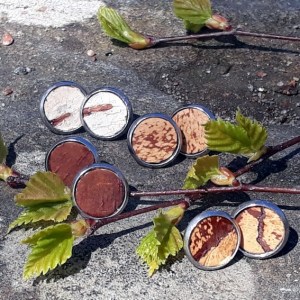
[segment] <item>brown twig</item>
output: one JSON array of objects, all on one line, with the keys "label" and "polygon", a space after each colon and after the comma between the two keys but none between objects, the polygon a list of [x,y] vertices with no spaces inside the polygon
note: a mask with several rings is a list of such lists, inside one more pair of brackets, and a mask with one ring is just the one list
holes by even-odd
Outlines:
[{"label": "brown twig", "polygon": [[234,29],[235,30],[218,32],[203,34],[197,34],[181,36],[161,37],[151,37],[151,43],[150,47],[154,46],[160,43],[164,43],[169,42],[186,40],[199,39],[206,39],[219,37],[226,36],[244,36],[260,38],[269,39],[273,39],[300,42],[300,37],[293,37],[289,36],[277,35],[261,33],[247,32]]},{"label": "brown twig", "polygon": [[[224,187],[212,187],[190,190],[181,190],[183,189],[164,191],[134,191],[130,192],[130,197],[143,197],[147,196],[149,197],[177,195],[184,195],[185,199],[172,200],[133,211],[123,213],[117,216],[98,221],[91,227],[91,235],[98,229],[103,226],[117,221],[159,209],[176,205],[183,204],[187,209],[191,203],[197,201],[202,196],[209,194],[235,192],[260,192],[279,193],[300,194],[300,189],[294,188],[271,187],[267,186],[259,186],[247,184],[240,184],[236,186]],[[260,163],[264,160],[281,151],[297,144],[300,143],[300,136],[299,136],[275,146],[268,147],[267,152],[257,161],[251,162],[234,173],[235,177],[239,176],[247,172],[256,165]]]},{"label": "brown twig", "polygon": [[108,224],[119,221],[123,219],[129,218],[135,216],[153,211],[155,210],[164,208],[177,205],[183,205],[187,208],[189,206],[189,202],[188,199],[177,199],[179,200],[174,200],[165,202],[155,205],[154,205],[144,208],[131,211],[109,218],[98,221],[92,226],[91,227],[90,231],[90,235],[94,234],[95,231],[101,227]]},{"label": "brown twig", "polygon": [[271,187],[269,186],[260,186],[244,184],[241,184],[237,186],[221,187],[216,187],[202,188],[190,190],[183,190],[183,189],[163,191],[156,191],[142,192],[144,191],[131,192],[130,195],[132,197],[142,197],[149,196],[147,197],[165,196],[176,195],[193,196],[219,193],[238,192],[245,192],[249,191],[254,192],[262,192],[277,193],[300,194],[300,189],[294,188]]},{"label": "brown twig", "polygon": [[267,148],[267,152],[259,159],[260,160],[254,161],[246,165],[235,172],[234,175],[236,177],[240,176],[245,173],[249,171],[255,166],[272,156],[281,151],[297,144],[300,143],[300,136],[299,136],[292,138],[292,139],[275,146],[270,146]]}]

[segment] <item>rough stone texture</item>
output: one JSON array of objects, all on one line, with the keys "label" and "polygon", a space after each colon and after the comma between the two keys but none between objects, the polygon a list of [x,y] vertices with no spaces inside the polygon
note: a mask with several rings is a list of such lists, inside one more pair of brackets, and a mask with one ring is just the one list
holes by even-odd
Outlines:
[{"label": "rough stone texture", "polygon": [[[156,111],[170,114],[181,104],[197,102],[206,106],[218,116],[232,121],[237,106],[250,117],[254,117],[265,124],[270,131],[268,143],[273,144],[299,134],[300,95],[288,96],[275,92],[279,85],[288,83],[294,77],[299,78],[300,44],[288,42],[266,41],[250,38],[228,39],[174,43],[168,47],[163,46],[143,51],[135,51],[109,39],[101,32],[95,16],[100,1],[55,1],[39,1],[44,8],[36,8],[36,1],[27,1],[25,5],[16,0],[0,0],[0,36],[9,31],[15,41],[11,46],[0,47],[0,80],[1,90],[8,86],[14,91],[6,97],[0,92],[0,128],[10,151],[8,162],[27,175],[44,168],[44,156],[51,146],[61,138],[48,130],[41,121],[38,107],[41,96],[50,85],[61,80],[77,81],[90,91],[100,86],[113,86],[121,89],[129,96],[136,116]],[[73,256],[66,264],[47,275],[32,281],[22,282],[22,269],[28,250],[24,245],[19,245],[19,240],[30,234],[30,230],[17,230],[0,242],[0,299],[135,299],[186,299],[190,298],[209,299],[297,299],[299,295],[300,252],[298,238],[300,227],[300,214],[299,195],[244,194],[236,195],[221,195],[207,198],[205,202],[191,209],[182,221],[180,229],[184,231],[189,220],[204,209],[222,209],[230,214],[241,201],[260,198],[273,201],[283,209],[291,225],[291,233],[287,246],[274,258],[266,260],[254,260],[238,255],[230,266],[214,272],[200,271],[191,265],[185,257],[173,262],[149,279],[144,268],[135,256],[135,249],[139,241],[150,229],[152,214],[137,217],[102,228],[96,235],[80,242],[74,248]],[[216,0],[214,4],[215,11],[221,12],[232,19],[232,24],[253,31],[300,35],[299,0],[226,1]],[[138,165],[128,151],[125,139],[109,142],[96,141],[83,132],[79,134],[90,139],[98,148],[102,160],[112,163],[121,169],[130,184],[140,190],[155,190],[181,187],[182,183],[191,160],[181,158],[171,167],[154,170],[144,168]],[[102,2],[112,5],[120,11],[133,27],[145,33],[164,36],[184,33],[181,21],[175,18],[171,10],[171,1],[119,0]],[[243,181],[269,185],[299,186],[299,148],[294,147],[276,156],[243,177]],[[0,235],[4,235],[8,225],[19,213],[12,199],[17,192],[0,182]],[[153,203],[155,199],[148,198],[143,200],[131,199],[126,210]],[[97,54],[97,61],[93,61],[85,52],[92,48]],[[246,162],[242,159],[237,159],[229,165],[233,168]],[[222,164],[231,163],[233,156],[222,156]],[[15,73],[17,67],[28,71]],[[263,71],[268,75],[263,77],[256,75]],[[32,22],[38,16],[42,22]]]}]

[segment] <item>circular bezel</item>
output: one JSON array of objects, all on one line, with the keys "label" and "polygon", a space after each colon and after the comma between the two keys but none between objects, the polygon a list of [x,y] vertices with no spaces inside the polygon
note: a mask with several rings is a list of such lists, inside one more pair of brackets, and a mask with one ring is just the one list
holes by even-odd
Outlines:
[{"label": "circular bezel", "polygon": [[[174,116],[181,111],[187,109],[196,109],[202,112],[207,115],[210,120],[215,120],[216,118],[214,114],[207,108],[206,107],[199,104],[188,104],[190,105],[185,105],[180,107],[176,110],[174,111],[172,115],[172,120]],[[195,153],[188,154],[190,153],[183,152],[181,149],[180,152],[181,154],[189,158],[193,158],[201,156],[207,154],[209,150],[207,148]],[[179,128],[179,125],[178,126]]]},{"label": "circular bezel", "polygon": [[[198,268],[202,270],[206,270],[208,271],[220,269],[224,267],[230,263],[235,256],[238,250],[240,245],[241,237],[240,229],[236,222],[230,215],[225,212],[219,211],[206,211],[199,214],[190,221],[184,235],[184,250],[188,258],[193,265]],[[190,251],[190,236],[194,229],[201,221],[211,217],[221,217],[226,219],[232,223],[236,232],[237,236],[237,240],[236,247],[234,251],[230,257],[229,256],[227,261],[221,265],[211,267],[202,265],[197,261],[195,260]]]},{"label": "circular bezel", "polygon": [[[86,98],[81,107],[80,116],[82,124],[85,130],[92,136],[98,139],[105,140],[114,140],[120,137],[124,134],[125,134],[129,127],[133,117],[133,111],[131,103],[126,95],[120,90],[116,88],[110,87],[102,87],[104,88],[99,88],[92,91]],[[126,124],[120,131],[113,135],[109,136],[102,136],[97,134],[89,127],[84,118],[83,112],[86,104],[90,99],[92,97],[97,94],[102,92],[106,92],[114,94],[122,101],[127,109],[127,113]]]},{"label": "circular bezel", "polygon": [[[167,115],[160,113],[149,113],[151,114],[146,114],[140,117],[134,121],[129,129],[127,137],[127,141],[128,147],[130,152],[134,158],[140,165],[151,168],[159,168],[167,166],[169,164],[179,155],[182,143],[182,135],[180,130],[176,123],[172,118]],[[134,132],[137,126],[145,120],[152,118],[160,118],[165,120],[169,122],[174,127],[177,137],[177,145],[174,152],[173,153],[168,159],[163,161],[159,163],[150,163],[146,162],[138,157],[135,152],[132,145],[132,140]]]},{"label": "circular bezel", "polygon": [[[69,81],[61,81],[54,84],[50,87],[47,90],[43,95],[41,99],[40,106],[40,113],[43,121],[47,128],[53,132],[54,133],[64,135],[77,133],[82,127],[82,124],[77,128],[73,130],[66,131],[59,129],[55,128],[50,122],[48,118],[46,116],[44,106],[48,96],[52,91],[60,87],[66,86],[69,87],[73,87],[78,88],[83,95],[84,100],[85,99],[87,94],[83,87],[77,83]],[[80,111],[78,111],[79,115],[80,118]],[[80,108],[82,105],[81,103]]]},{"label": "circular bezel", "polygon": [[99,158],[97,150],[93,144],[89,141],[86,139],[81,137],[73,136],[74,137],[69,137],[61,140],[59,141],[47,152],[45,160],[45,167],[46,171],[49,171],[49,158],[53,150],[58,146],[67,142],[74,142],[79,143],[83,145],[93,154],[95,162],[96,163],[98,162]]},{"label": "circular bezel", "polygon": [[[106,219],[115,216],[119,214],[123,211],[126,206],[128,202],[129,192],[129,187],[126,179],[119,169],[114,166],[111,165],[106,163],[96,163],[80,171],[75,178],[72,185],[72,195],[73,201],[76,207],[80,213],[83,217],[92,219],[97,220]],[[89,215],[83,211],[81,209],[78,205],[76,201],[76,189],[77,185],[81,178],[83,176],[87,173],[97,168],[99,169],[103,169],[108,170],[112,172],[122,181],[124,188],[124,198],[122,203],[120,207],[112,214],[108,216],[99,218],[92,216]]]},{"label": "circular bezel", "polygon": [[281,209],[276,205],[275,204],[265,200],[254,200],[243,203],[236,208],[233,213],[233,218],[236,218],[240,213],[246,209],[253,207],[262,207],[267,208],[271,210],[278,215],[283,224],[284,228],[284,237],[280,243],[277,247],[277,248],[272,251],[267,252],[258,254],[248,252],[241,248],[241,246],[239,250],[246,256],[252,258],[263,259],[268,258],[275,255],[281,251],[286,244],[288,240],[289,234],[289,224],[287,219],[285,215]]}]

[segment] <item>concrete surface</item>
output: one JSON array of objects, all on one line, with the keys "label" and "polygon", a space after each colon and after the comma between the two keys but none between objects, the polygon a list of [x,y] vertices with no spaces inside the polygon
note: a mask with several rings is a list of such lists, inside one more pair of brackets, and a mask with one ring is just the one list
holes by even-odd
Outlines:
[{"label": "concrete surface", "polygon": [[[31,174],[38,170],[43,170],[45,154],[53,144],[62,138],[50,132],[42,123],[38,109],[41,94],[53,83],[62,80],[71,80],[80,83],[89,91],[100,86],[113,86],[121,89],[130,97],[136,115],[157,111],[171,113],[181,104],[198,102],[207,106],[219,116],[231,120],[238,105],[248,116],[254,117],[266,125],[270,133],[268,143],[273,144],[299,134],[300,120],[300,95],[287,96],[277,92],[279,86],[300,77],[300,45],[288,42],[268,41],[245,38],[183,43],[141,51],[135,51],[111,40],[102,33],[95,16],[98,7],[103,3],[114,6],[123,14],[133,27],[145,33],[164,36],[185,33],[180,20],[176,19],[171,10],[171,1],[120,0],[114,1],[34,1],[0,0],[0,37],[5,32],[10,32],[16,41],[9,47],[0,46],[0,129],[10,149],[9,162],[24,174]],[[45,276],[26,282],[22,281],[22,269],[28,250],[25,245],[19,245],[19,240],[32,232],[24,229],[14,231],[4,240],[0,240],[0,299],[149,299],[300,299],[300,251],[298,239],[300,227],[300,211],[299,196],[288,195],[250,194],[222,195],[207,198],[205,203],[192,208],[186,215],[181,225],[182,232],[192,217],[204,209],[221,209],[230,213],[242,201],[259,198],[271,200],[283,209],[291,225],[291,234],[287,245],[281,253],[274,258],[263,260],[248,259],[239,254],[230,266],[218,271],[206,272],[195,269],[182,254],[151,278],[147,277],[146,269],[138,260],[135,249],[141,238],[150,230],[153,213],[122,221],[103,228],[94,236],[77,244],[72,257],[67,263]],[[231,18],[234,26],[240,26],[247,30],[300,36],[300,4],[299,0],[225,1],[213,1],[215,10],[223,13]],[[127,150],[125,138],[111,142],[99,141],[80,133],[96,145],[102,160],[114,164],[122,170],[130,185],[140,190],[154,190],[176,188],[181,186],[191,160],[182,158],[169,168],[151,170],[138,166]],[[299,147],[293,147],[257,168],[243,179],[261,184],[299,187]],[[18,192],[0,182],[0,235],[4,234],[8,225],[19,213],[13,202],[13,197]],[[126,210],[151,204],[157,199],[131,200]],[[90,48],[97,53],[97,62],[85,54]],[[4,96],[1,91],[9,86],[13,91],[12,95]],[[223,156],[222,164],[231,163],[233,156]],[[25,75],[20,72],[20,67],[29,68],[29,73]],[[261,71],[267,74],[263,79],[256,74]],[[240,164],[238,159],[232,166]]]}]

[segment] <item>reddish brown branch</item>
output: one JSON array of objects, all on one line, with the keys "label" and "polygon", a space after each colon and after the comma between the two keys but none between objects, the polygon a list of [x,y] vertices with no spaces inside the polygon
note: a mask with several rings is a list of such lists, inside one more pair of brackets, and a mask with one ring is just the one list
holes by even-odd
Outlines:
[{"label": "reddish brown branch", "polygon": [[131,211],[109,218],[97,221],[90,229],[91,235],[98,229],[103,226],[111,223],[119,221],[123,219],[129,218],[135,216],[153,211],[155,210],[164,208],[181,204],[186,206],[187,208],[189,205],[189,203],[187,199],[177,199],[179,200],[174,200],[165,202],[155,205],[154,205],[144,208]]},{"label": "reddish brown branch", "polygon": [[260,160],[254,161],[246,165],[235,172],[234,175],[236,177],[240,176],[245,173],[249,171],[255,166],[272,156],[281,151],[297,144],[300,143],[300,136],[297,136],[297,137],[275,146],[270,146],[267,148],[267,152],[259,159]]},{"label": "reddish brown branch", "polygon": [[[183,189],[163,191],[156,191],[142,192],[144,191],[131,192],[130,195],[132,197],[144,197],[146,196],[151,197],[162,196],[179,195],[183,195],[187,197],[192,196],[199,196],[203,195],[219,193],[238,192],[245,192],[249,191],[254,192],[262,192],[277,193],[300,194],[300,189],[294,188],[271,187],[267,186],[260,186],[244,184],[241,184],[237,186],[223,187],[218,187],[202,188],[190,190],[183,190]],[[195,200],[190,200],[193,201]]]},{"label": "reddish brown branch", "polygon": [[228,31],[216,32],[204,34],[197,34],[181,36],[163,37],[160,38],[152,37],[151,43],[150,47],[155,45],[159,43],[168,42],[187,40],[196,39],[206,39],[219,37],[226,36],[244,36],[260,38],[269,39],[273,39],[291,41],[297,42],[298,40],[300,43],[300,37],[295,37],[279,35],[261,33],[247,32],[234,29],[235,30]]}]

